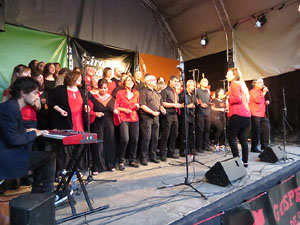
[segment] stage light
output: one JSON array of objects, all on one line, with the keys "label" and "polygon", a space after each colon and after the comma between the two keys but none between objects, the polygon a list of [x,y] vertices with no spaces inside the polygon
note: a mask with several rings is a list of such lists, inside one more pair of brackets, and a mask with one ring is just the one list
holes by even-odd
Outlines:
[{"label": "stage light", "polygon": [[256,24],[255,22],[255,27],[259,28],[263,26],[267,21],[267,20],[264,14],[262,14],[258,16],[257,19]]},{"label": "stage light", "polygon": [[201,36],[200,44],[203,46],[204,46],[208,44],[208,38],[206,34],[205,34]]},{"label": "stage light", "polygon": [[300,13],[300,5],[299,3],[298,10]]}]

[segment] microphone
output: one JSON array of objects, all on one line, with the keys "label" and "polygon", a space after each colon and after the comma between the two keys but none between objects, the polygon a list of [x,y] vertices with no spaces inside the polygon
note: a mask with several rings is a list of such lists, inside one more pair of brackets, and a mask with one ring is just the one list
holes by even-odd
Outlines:
[{"label": "microphone", "polygon": [[264,85],[262,89],[264,91],[268,92],[268,87]]}]

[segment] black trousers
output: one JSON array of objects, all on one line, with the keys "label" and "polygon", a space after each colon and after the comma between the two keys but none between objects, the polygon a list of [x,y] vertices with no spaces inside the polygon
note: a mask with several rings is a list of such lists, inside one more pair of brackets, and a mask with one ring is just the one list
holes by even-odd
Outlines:
[{"label": "black trousers", "polygon": [[55,176],[55,154],[54,152],[44,151],[32,151],[31,153],[30,151],[29,166],[29,170],[33,170],[33,176],[32,193],[52,193],[54,190],[54,186],[53,184]]},{"label": "black trousers", "polygon": [[208,147],[209,143],[210,127],[210,115],[208,115],[204,116],[197,113],[196,116],[196,148],[198,149],[202,149]]},{"label": "black trousers", "polygon": [[269,133],[270,129],[269,122],[268,118],[264,117],[261,117],[251,116],[251,127],[252,125],[251,134],[251,150],[255,150],[260,142],[261,142],[261,148],[264,149],[269,143]]},{"label": "black trousers", "polygon": [[246,134],[248,127],[250,124],[250,118],[236,115],[232,115],[229,120],[228,131],[228,141],[234,158],[235,157],[239,157],[239,154],[236,137],[239,141],[242,147],[242,160],[244,163],[248,163],[248,146]]},{"label": "black trousers", "polygon": [[115,168],[116,159],[116,155],[115,132],[115,127],[113,121],[113,117],[111,116],[106,116],[102,118],[96,118],[95,122],[93,123],[91,127],[91,131],[97,133],[98,137],[97,137],[99,141],[103,141],[102,143],[92,144],[90,146],[93,164],[92,165],[92,171],[95,172],[100,172],[108,170]]},{"label": "black trousers", "polygon": [[140,158],[142,159],[146,159],[149,157],[150,161],[156,159],[156,152],[158,144],[159,130],[159,117],[155,117],[148,115],[140,115],[140,132],[141,136],[140,141]]},{"label": "black trousers", "polygon": [[133,122],[127,122],[123,121],[120,125],[119,127],[120,135],[120,144],[119,148],[118,157],[119,163],[124,163],[127,146],[128,146],[129,160],[130,163],[135,161],[136,157],[138,143],[139,135],[139,121]]},{"label": "black trousers", "polygon": [[216,129],[215,138],[215,144],[224,145],[224,136],[225,138],[224,133],[225,123],[225,119],[223,118],[217,117],[219,118],[214,118],[212,119],[212,123]]},{"label": "black trousers", "polygon": [[167,152],[166,148],[168,147],[168,155],[170,156],[175,154],[175,150],[176,140],[178,133],[178,121],[177,114],[167,114],[162,117],[161,132],[160,146],[159,147],[161,156],[167,156]]},{"label": "black trousers", "polygon": [[188,154],[193,153],[194,155],[195,151],[194,134],[194,124],[189,122],[187,122],[188,135],[188,151],[185,151],[186,147],[185,128],[185,120],[184,115],[179,117],[179,136],[178,134],[179,140],[179,146],[180,154],[182,155],[186,153],[187,152]]}]

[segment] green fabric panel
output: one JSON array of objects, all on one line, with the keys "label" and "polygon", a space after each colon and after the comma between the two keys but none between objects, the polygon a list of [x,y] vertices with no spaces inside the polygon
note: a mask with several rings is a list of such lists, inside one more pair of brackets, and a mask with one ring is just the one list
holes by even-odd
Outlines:
[{"label": "green fabric panel", "polygon": [[39,61],[50,62],[59,62],[62,67],[67,67],[67,37],[52,34],[15,26],[6,24],[5,27],[5,32],[0,33],[0,98],[2,101],[2,94],[3,90],[9,86],[13,68],[19,64],[23,64],[27,66],[32,59],[35,59]]}]

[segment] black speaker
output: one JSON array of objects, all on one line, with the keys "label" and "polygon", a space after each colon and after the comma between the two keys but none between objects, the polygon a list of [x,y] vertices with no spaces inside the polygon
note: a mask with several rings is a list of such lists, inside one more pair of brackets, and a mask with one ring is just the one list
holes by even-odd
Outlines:
[{"label": "black speaker", "polygon": [[278,161],[287,157],[285,152],[277,145],[272,148],[270,147],[266,147],[264,151],[257,157],[259,157],[261,161],[275,163]]},{"label": "black speaker", "polygon": [[10,221],[11,225],[54,225],[56,224],[55,217],[55,211],[54,202],[55,194],[26,194],[28,195],[23,195],[16,198],[10,201],[9,206],[10,204]]},{"label": "black speaker", "polygon": [[240,159],[237,156],[236,158],[232,158],[224,161],[215,163],[215,164],[210,170],[206,172],[205,177],[207,178],[208,182],[214,184],[225,187],[233,181],[237,180],[241,178],[246,175],[247,175],[247,172],[243,164]]},{"label": "black speaker", "polygon": [[4,32],[5,24],[4,4],[4,0],[0,0],[0,32]]}]

